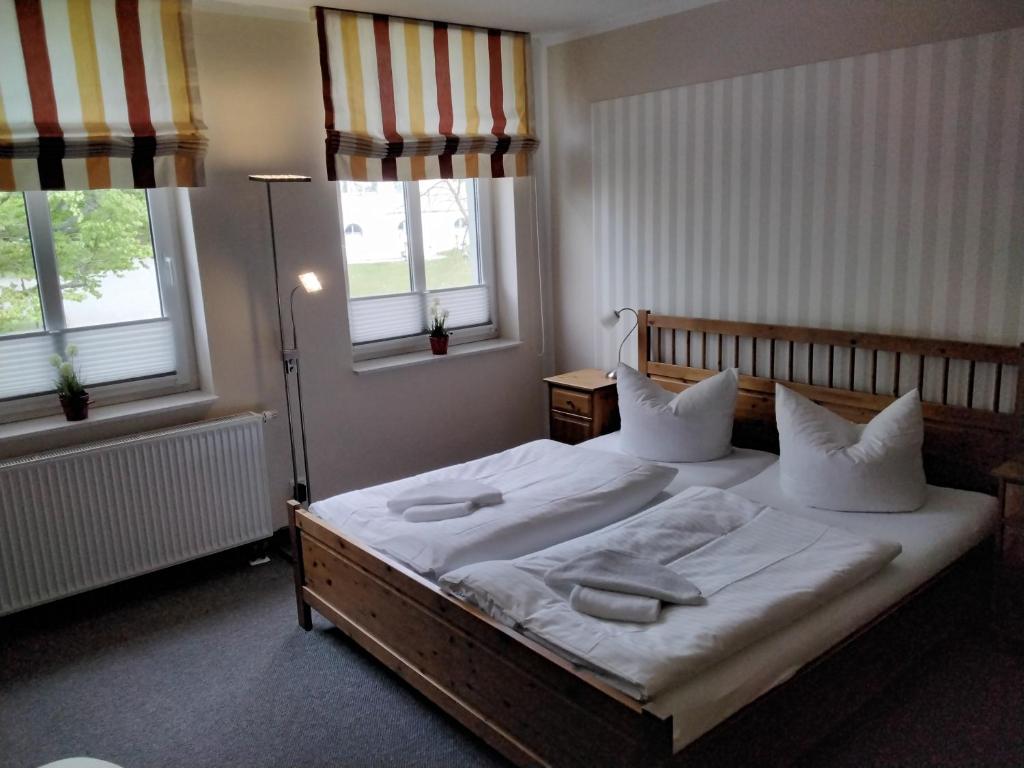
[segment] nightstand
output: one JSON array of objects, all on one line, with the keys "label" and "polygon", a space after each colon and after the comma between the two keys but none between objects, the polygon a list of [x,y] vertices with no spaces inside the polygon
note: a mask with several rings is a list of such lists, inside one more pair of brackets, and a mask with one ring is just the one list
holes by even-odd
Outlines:
[{"label": "nightstand", "polygon": [[619,423],[616,384],[615,380],[607,378],[606,373],[598,369],[584,369],[546,378],[549,390],[549,418],[551,439],[570,444],[575,444],[618,429]]},{"label": "nightstand", "polygon": [[994,618],[998,629],[1005,639],[1016,645],[1024,647],[1024,454],[1018,454],[995,469],[993,473],[999,480],[999,496],[1001,512],[1001,519],[998,537],[998,555],[999,559],[996,576],[996,587],[994,609]]}]

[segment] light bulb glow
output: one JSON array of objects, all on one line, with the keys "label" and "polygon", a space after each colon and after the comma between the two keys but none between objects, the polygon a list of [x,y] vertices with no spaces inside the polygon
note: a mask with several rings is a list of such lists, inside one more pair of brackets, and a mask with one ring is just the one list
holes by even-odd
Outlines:
[{"label": "light bulb glow", "polygon": [[315,293],[322,290],[322,286],[315,272],[307,272],[299,275],[298,277],[300,282],[307,293]]}]

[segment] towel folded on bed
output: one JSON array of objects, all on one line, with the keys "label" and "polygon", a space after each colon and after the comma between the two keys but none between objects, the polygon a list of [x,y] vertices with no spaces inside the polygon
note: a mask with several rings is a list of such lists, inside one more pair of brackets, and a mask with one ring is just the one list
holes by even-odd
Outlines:
[{"label": "towel folded on bed", "polygon": [[633,595],[576,585],[571,592],[569,602],[571,607],[575,610],[601,619],[639,623],[653,623],[659,618],[662,602],[656,598]]},{"label": "towel folded on bed", "polygon": [[413,487],[394,496],[387,501],[387,508],[394,512],[403,513],[410,507],[442,505],[470,502],[476,507],[500,504],[504,500],[500,490],[490,485],[474,480],[445,480],[426,483]]},{"label": "towel folded on bed", "polygon": [[654,623],[659,617],[663,602],[686,605],[704,603],[699,589],[688,579],[654,560],[640,557],[621,551],[608,549],[589,552],[550,569],[545,576],[545,583],[554,590],[568,596],[568,602],[574,610],[602,619],[640,623]]},{"label": "towel folded on bed", "polygon": [[476,503],[469,501],[444,504],[424,504],[408,507],[402,513],[405,520],[412,522],[427,522],[443,520],[461,517],[469,514],[477,508]]},{"label": "towel folded on bed", "polygon": [[589,552],[548,570],[544,578],[545,583],[554,590],[568,595],[576,585],[632,595],[653,598],[673,604],[690,605],[703,602],[700,590],[685,577],[654,560],[633,555],[619,550],[607,549]]}]

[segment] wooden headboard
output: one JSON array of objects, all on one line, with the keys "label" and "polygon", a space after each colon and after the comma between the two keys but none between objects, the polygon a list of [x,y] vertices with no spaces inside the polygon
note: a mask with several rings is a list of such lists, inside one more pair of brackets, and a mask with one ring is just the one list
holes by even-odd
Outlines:
[{"label": "wooden headboard", "polygon": [[850,420],[866,422],[900,395],[917,388],[922,398],[925,427],[924,460],[929,483],[991,493],[996,488],[990,472],[1020,446],[1024,432],[1024,345],[1016,347],[801,327],[725,321],[652,314],[649,310],[639,310],[638,371],[676,392],[729,367],[740,368],[739,391],[733,440],[735,446],[779,452],[774,409],[774,384],[780,382]]}]

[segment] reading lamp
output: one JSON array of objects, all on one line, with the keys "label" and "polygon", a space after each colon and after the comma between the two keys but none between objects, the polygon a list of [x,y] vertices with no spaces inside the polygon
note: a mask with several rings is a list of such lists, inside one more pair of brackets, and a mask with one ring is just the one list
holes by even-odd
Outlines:
[{"label": "reading lamp", "polygon": [[[601,318],[601,324],[608,329],[613,328],[618,322],[623,312],[629,312],[633,314],[635,318],[635,323],[623,338],[619,346],[617,362],[621,364],[622,351],[626,342],[633,333],[638,328],[639,322],[639,317],[638,313],[635,309],[628,307],[624,307],[615,310],[611,313]],[[616,379],[616,370],[612,369],[606,373],[607,378],[612,379]]]},{"label": "reading lamp", "polygon": [[[299,276],[300,285],[293,288],[289,297],[290,315],[292,326],[292,348],[286,348],[282,313],[276,238],[271,188],[274,184],[311,182],[310,176],[267,174],[251,174],[248,180],[265,183],[271,234],[271,241],[280,348],[282,357],[292,474],[292,493],[294,500],[307,503],[311,498],[309,491],[309,476],[299,368],[297,337],[294,319],[294,296],[297,289],[302,286],[309,294],[322,289],[315,273],[307,272]],[[291,375],[295,375],[304,473],[303,481],[299,483],[291,401]]]}]

